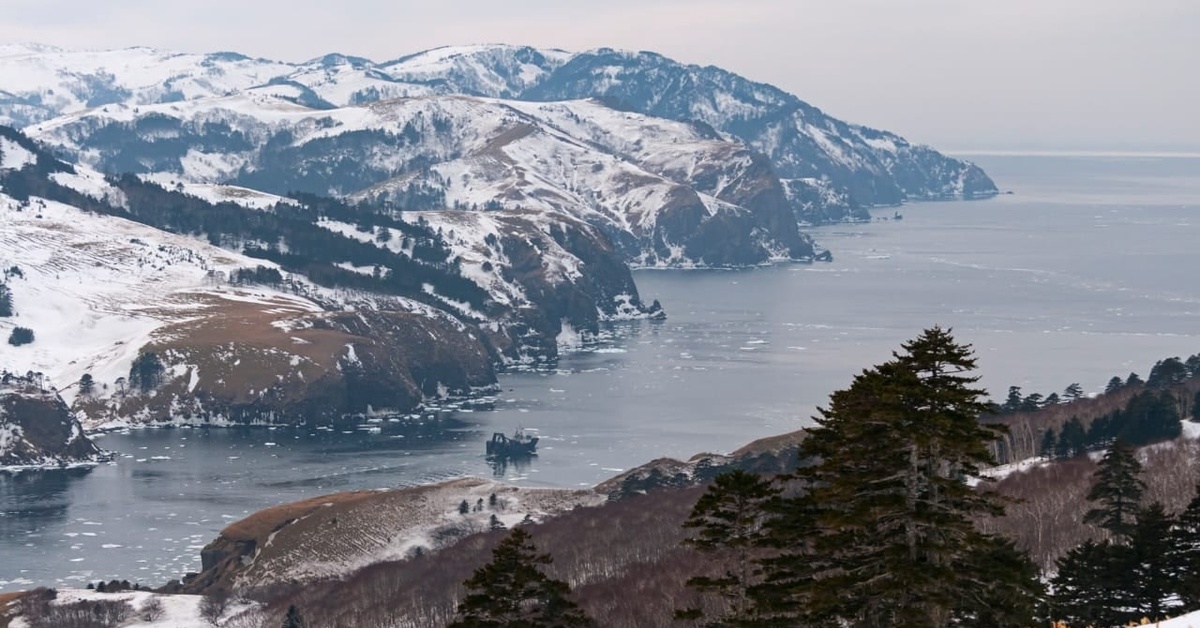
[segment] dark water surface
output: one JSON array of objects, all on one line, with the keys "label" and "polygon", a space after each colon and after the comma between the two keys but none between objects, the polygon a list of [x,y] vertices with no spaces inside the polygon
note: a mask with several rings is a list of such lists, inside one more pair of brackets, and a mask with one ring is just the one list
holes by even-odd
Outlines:
[{"label": "dark water surface", "polygon": [[1000,397],[1013,384],[1048,395],[1075,381],[1096,392],[1114,375],[1142,374],[1159,358],[1200,352],[1200,281],[1195,277],[1200,239],[1200,159],[977,157],[1001,188],[1016,192],[989,201],[915,204],[899,209],[904,219],[811,229],[821,245],[834,251],[834,262],[734,272],[640,271],[636,276],[643,298],[660,298],[671,318],[611,326],[597,347],[565,357],[554,372],[504,375],[494,411],[450,411],[422,424],[382,422],[345,432],[274,429],[194,429],[148,430],[102,436],[99,444],[120,454],[116,463],[93,469],[0,475],[0,592],[36,584],[67,585],[115,577],[155,584],[199,567],[199,549],[228,523],[269,505],[335,491],[396,486],[495,472],[483,459],[483,444],[493,430],[510,431],[520,425],[540,435],[539,455],[531,464],[500,470],[501,477],[527,486],[587,486],[654,458],[734,449],[753,439],[798,429],[824,400],[861,368],[883,361],[898,344],[934,323],[953,327],[958,338],[976,346],[984,385]]}]

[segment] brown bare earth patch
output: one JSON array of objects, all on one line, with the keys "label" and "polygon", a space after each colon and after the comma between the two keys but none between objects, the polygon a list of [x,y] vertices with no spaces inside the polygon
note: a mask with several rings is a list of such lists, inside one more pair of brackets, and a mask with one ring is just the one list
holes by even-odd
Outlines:
[{"label": "brown bare earth patch", "polygon": [[753,441],[733,452],[730,456],[739,457],[767,453],[777,453],[789,449],[796,448],[805,438],[807,433],[804,429],[792,432],[763,438]]},{"label": "brown bare earth patch", "polygon": [[495,383],[490,355],[479,334],[448,319],[405,310],[324,311],[305,299],[282,294],[239,289],[200,291],[178,294],[164,305],[142,313],[167,321],[139,351],[157,353],[167,370],[165,380],[152,390],[120,390],[111,398],[80,398],[76,406],[98,423],[107,418],[137,417],[138,421],[164,421],[261,423],[336,422],[371,409],[412,410],[423,398],[441,393],[462,394]]},{"label": "brown bare earth patch", "polygon": [[526,123],[522,123],[507,129],[499,135],[492,139],[483,147],[477,153],[477,155],[486,155],[506,163],[512,163],[512,160],[501,150],[508,145],[530,135],[536,131],[536,127]]},{"label": "brown bare earth patch", "polygon": [[0,628],[7,628],[15,617],[16,611],[16,607],[20,598],[24,596],[27,592],[19,591],[21,592],[4,593],[0,593]]},{"label": "brown bare earth patch", "polygon": [[371,491],[354,491],[314,497],[310,499],[284,504],[259,511],[246,518],[233,523],[222,530],[221,535],[234,541],[254,540],[260,542],[265,542],[269,534],[279,529],[287,523],[308,515],[317,509],[353,503],[379,496],[379,492]]},{"label": "brown bare earth patch", "polygon": [[[194,350],[224,345],[240,345],[265,349],[286,348],[287,352],[304,357],[311,361],[306,375],[315,375],[317,370],[331,367],[334,362],[332,358],[347,341],[348,335],[340,331],[312,326],[324,315],[283,299],[270,299],[263,303],[221,298],[215,294],[197,294],[192,296],[196,304],[206,308],[204,316],[171,325],[160,330],[148,348],[157,351],[176,349]],[[290,323],[292,329],[286,330],[272,323]],[[271,382],[265,379],[261,382],[248,382],[266,385]],[[302,363],[298,368],[304,369],[306,365]]]},{"label": "brown bare earth patch", "polygon": [[184,355],[184,361],[197,367],[200,387],[212,394],[238,399],[249,390],[261,390],[277,383],[281,366],[288,365],[288,376],[311,383],[337,365],[338,356],[353,338],[342,331],[320,327],[319,322],[325,312],[315,312],[293,301],[280,298],[266,299],[263,303],[223,298],[216,294],[193,294],[194,301],[205,308],[205,315],[161,329],[147,348],[161,353],[175,351]]}]

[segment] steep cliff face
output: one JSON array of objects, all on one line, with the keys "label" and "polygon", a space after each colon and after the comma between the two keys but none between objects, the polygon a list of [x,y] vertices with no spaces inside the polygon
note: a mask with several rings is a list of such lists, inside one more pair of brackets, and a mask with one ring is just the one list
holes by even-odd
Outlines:
[{"label": "steep cliff face", "polygon": [[6,374],[7,383],[0,383],[0,467],[44,467],[99,462],[107,458],[106,454],[85,436],[81,427],[62,398],[55,393],[43,391],[35,384],[14,380]]},{"label": "steep cliff face", "polygon": [[[489,293],[507,314],[512,330],[505,338],[492,338],[502,353],[518,361],[555,357],[557,338],[565,331],[585,334],[598,332],[600,323],[662,315],[662,310],[642,303],[628,267],[598,227],[568,215],[530,210],[507,210],[483,212],[446,211],[417,213],[417,218],[442,234],[463,274]],[[471,316],[470,310],[462,310],[462,315]],[[536,302],[536,309],[526,306]]]}]

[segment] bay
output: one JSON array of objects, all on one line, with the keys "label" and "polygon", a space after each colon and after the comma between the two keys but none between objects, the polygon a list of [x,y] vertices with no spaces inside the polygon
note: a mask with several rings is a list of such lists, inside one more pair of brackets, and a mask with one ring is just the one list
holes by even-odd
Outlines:
[{"label": "bay", "polygon": [[[1075,382],[1095,393],[1114,375],[1147,374],[1154,360],[1200,352],[1200,282],[1194,278],[1200,234],[1200,158],[978,156],[974,157],[1009,194],[981,202],[922,203],[876,210],[877,222],[809,229],[834,255],[833,263],[783,265],[747,271],[638,271],[635,276],[644,299],[660,298],[670,318],[608,326],[595,344],[566,355],[552,372],[504,374],[494,411],[446,411],[419,422],[381,423],[347,433],[281,429],[193,429],[147,430],[101,436],[100,445],[121,454],[114,464],[83,470],[0,475],[0,592],[35,585],[72,585],[113,577],[155,585],[199,568],[199,549],[229,522],[270,505],[335,491],[408,485],[467,475],[490,475],[525,486],[587,487],[654,458],[730,451],[754,439],[800,429],[833,390],[846,386],[856,371],[884,360],[903,341],[934,324],[953,328],[957,338],[975,345],[984,386],[1002,398],[1010,384],[1047,395]],[[529,464],[494,470],[483,458],[483,444],[493,431],[509,432],[520,426],[540,436],[539,455]]]}]

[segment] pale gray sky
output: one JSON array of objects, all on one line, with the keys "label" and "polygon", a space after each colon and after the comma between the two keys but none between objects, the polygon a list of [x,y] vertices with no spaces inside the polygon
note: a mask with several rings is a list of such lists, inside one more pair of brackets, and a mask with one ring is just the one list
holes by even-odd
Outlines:
[{"label": "pale gray sky", "polygon": [[420,2],[384,0],[3,0],[0,41],[96,48],[142,45],[196,52],[226,50],[296,62],[334,51],[384,60],[440,45],[501,42],[579,50],[603,46],[657,51],[683,62],[720,66],[785,89],[840,118],[893,131],[947,150],[984,148],[1200,150],[1200,0],[608,0],[444,0]]}]

